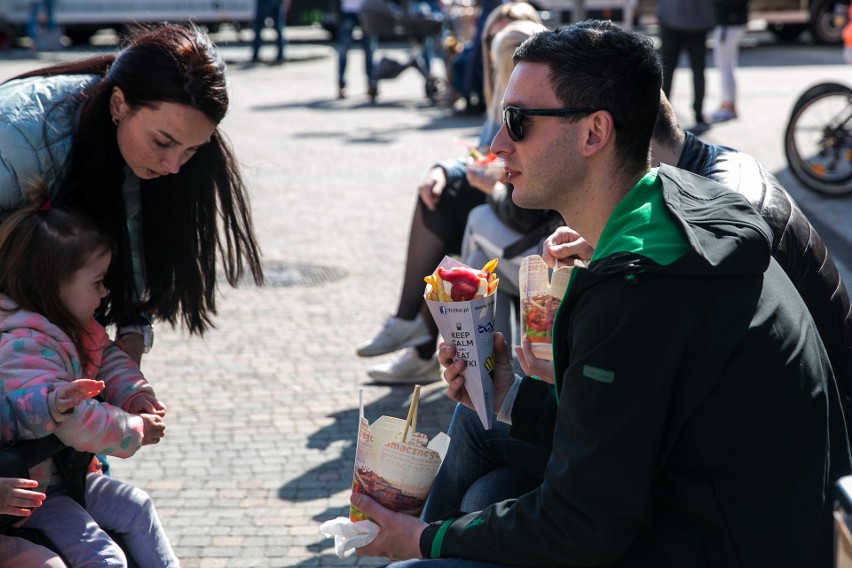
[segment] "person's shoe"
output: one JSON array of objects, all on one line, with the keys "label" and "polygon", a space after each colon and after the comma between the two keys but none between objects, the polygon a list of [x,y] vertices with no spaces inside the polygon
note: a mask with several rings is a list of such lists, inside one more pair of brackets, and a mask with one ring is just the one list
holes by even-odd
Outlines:
[{"label": "person's shoe", "polygon": [[419,313],[413,320],[406,320],[393,316],[386,320],[383,327],[373,338],[359,346],[356,351],[357,355],[361,357],[372,357],[387,354],[408,347],[413,347],[432,340],[431,332]]},{"label": "person's shoe", "polygon": [[401,385],[431,383],[440,379],[440,367],[436,356],[432,355],[429,359],[422,359],[414,348],[408,348],[386,363],[380,364],[369,370],[367,374],[377,383]]},{"label": "person's shoe", "polygon": [[733,109],[727,108],[721,108],[710,116],[713,123],[718,123],[727,121],[732,120],[737,118],[737,113]]},{"label": "person's shoe", "polygon": [[338,92],[338,99],[344,99],[346,95],[345,94],[345,88],[343,87],[339,87]]},{"label": "person's shoe", "polygon": [[711,126],[707,123],[702,120],[697,122],[691,127],[686,130],[697,136],[704,134],[710,130]]}]

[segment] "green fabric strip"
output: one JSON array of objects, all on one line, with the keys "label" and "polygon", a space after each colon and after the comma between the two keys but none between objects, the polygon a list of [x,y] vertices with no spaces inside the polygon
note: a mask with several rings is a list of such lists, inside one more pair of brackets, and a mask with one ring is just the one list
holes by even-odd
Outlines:
[{"label": "green fabric strip", "polygon": [[445,534],[454,520],[452,519],[443,522],[439,528],[432,543],[430,554],[430,558],[440,558],[440,555],[443,538]]},{"label": "green fabric strip", "polygon": [[662,182],[656,169],[652,169],[629,191],[615,207],[602,232],[592,257],[593,261],[621,252],[636,253],[652,260],[662,266],[667,266],[683,256],[689,248],[685,234],[677,224],[665,204],[662,193]]}]

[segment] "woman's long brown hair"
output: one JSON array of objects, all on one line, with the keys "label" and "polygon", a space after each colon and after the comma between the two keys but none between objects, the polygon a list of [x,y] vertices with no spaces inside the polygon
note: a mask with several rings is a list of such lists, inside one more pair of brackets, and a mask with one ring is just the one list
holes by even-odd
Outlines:
[{"label": "woman's long brown hair", "polygon": [[130,108],[153,107],[162,102],[172,102],[197,109],[218,125],[229,107],[224,62],[207,36],[194,26],[165,25],[139,29],[117,55],[98,56],[32,71],[24,76],[95,74],[103,77],[83,94],[84,101],[69,158],[67,174],[59,193],[62,202],[77,207],[94,219],[117,243],[117,252],[106,280],[112,294],[101,318],[102,323],[133,323],[140,307],[175,326],[181,319],[191,333],[203,334],[212,324],[211,318],[216,312],[216,256],[220,254],[227,281],[234,287],[249,270],[256,284],[263,284],[260,249],[255,236],[247,191],[230,146],[217,127],[209,143],[200,149],[176,174],[141,181],[145,290],[136,290],[122,188],[126,169],[116,141],[116,128],[110,119],[109,102],[113,87],[120,87]]}]

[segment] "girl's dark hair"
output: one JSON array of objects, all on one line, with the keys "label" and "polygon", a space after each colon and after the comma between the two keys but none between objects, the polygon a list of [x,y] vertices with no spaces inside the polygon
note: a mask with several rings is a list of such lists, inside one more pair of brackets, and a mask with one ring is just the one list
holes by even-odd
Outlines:
[{"label": "girl's dark hair", "polygon": [[117,253],[106,280],[112,294],[101,317],[103,323],[134,322],[140,307],[175,326],[180,318],[191,333],[202,333],[212,325],[211,316],[215,314],[217,252],[221,257],[228,284],[236,286],[248,267],[256,284],[263,284],[259,245],[255,238],[247,191],[229,144],[217,128],[207,143],[175,174],[141,182],[145,290],[136,290],[122,189],[126,167],[116,142],[116,127],[111,120],[109,102],[114,87],[120,87],[130,108],[154,107],[163,102],[179,103],[200,111],[215,124],[219,124],[229,107],[224,62],[209,38],[194,25],[164,25],[138,28],[116,55],[98,56],[41,69],[24,75],[97,74],[103,78],[82,95],[85,100],[70,153],[67,173],[59,193],[61,199],[90,215],[117,243]]},{"label": "girl's dark hair", "polygon": [[114,243],[107,235],[97,229],[94,223],[75,212],[52,207],[48,200],[48,186],[41,178],[30,183],[26,190],[27,204],[9,215],[0,226],[0,292],[13,300],[20,308],[41,314],[70,337],[77,349],[82,369],[91,360],[81,338],[87,331],[73,316],[62,300],[60,292],[61,286],[69,282],[77,271],[84,267],[90,260],[112,252]]}]

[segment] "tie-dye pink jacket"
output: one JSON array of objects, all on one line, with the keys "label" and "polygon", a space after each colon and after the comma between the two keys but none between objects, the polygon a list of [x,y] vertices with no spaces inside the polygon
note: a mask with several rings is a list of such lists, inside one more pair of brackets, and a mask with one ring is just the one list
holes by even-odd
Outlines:
[{"label": "tie-dye pink jacket", "polygon": [[[88,327],[92,342],[86,342],[92,362],[82,371],[76,347],[66,334],[39,314],[20,309],[7,297],[0,295],[0,381],[4,401],[0,407],[0,448],[18,441],[40,438],[53,433],[66,444],[80,451],[104,454],[125,458],[132,456],[140,448],[144,430],[142,419],[123,410],[135,397],[145,393],[153,395],[153,390],[141,373],[137,365],[119,348],[111,342],[103,328],[93,320]],[[47,396],[57,385],[81,378],[103,380],[106,386],[100,395],[107,401],[85,400],[60,422],[55,421],[48,409]],[[49,484],[58,482],[52,460],[47,460],[31,469],[30,474],[42,491]]]}]

